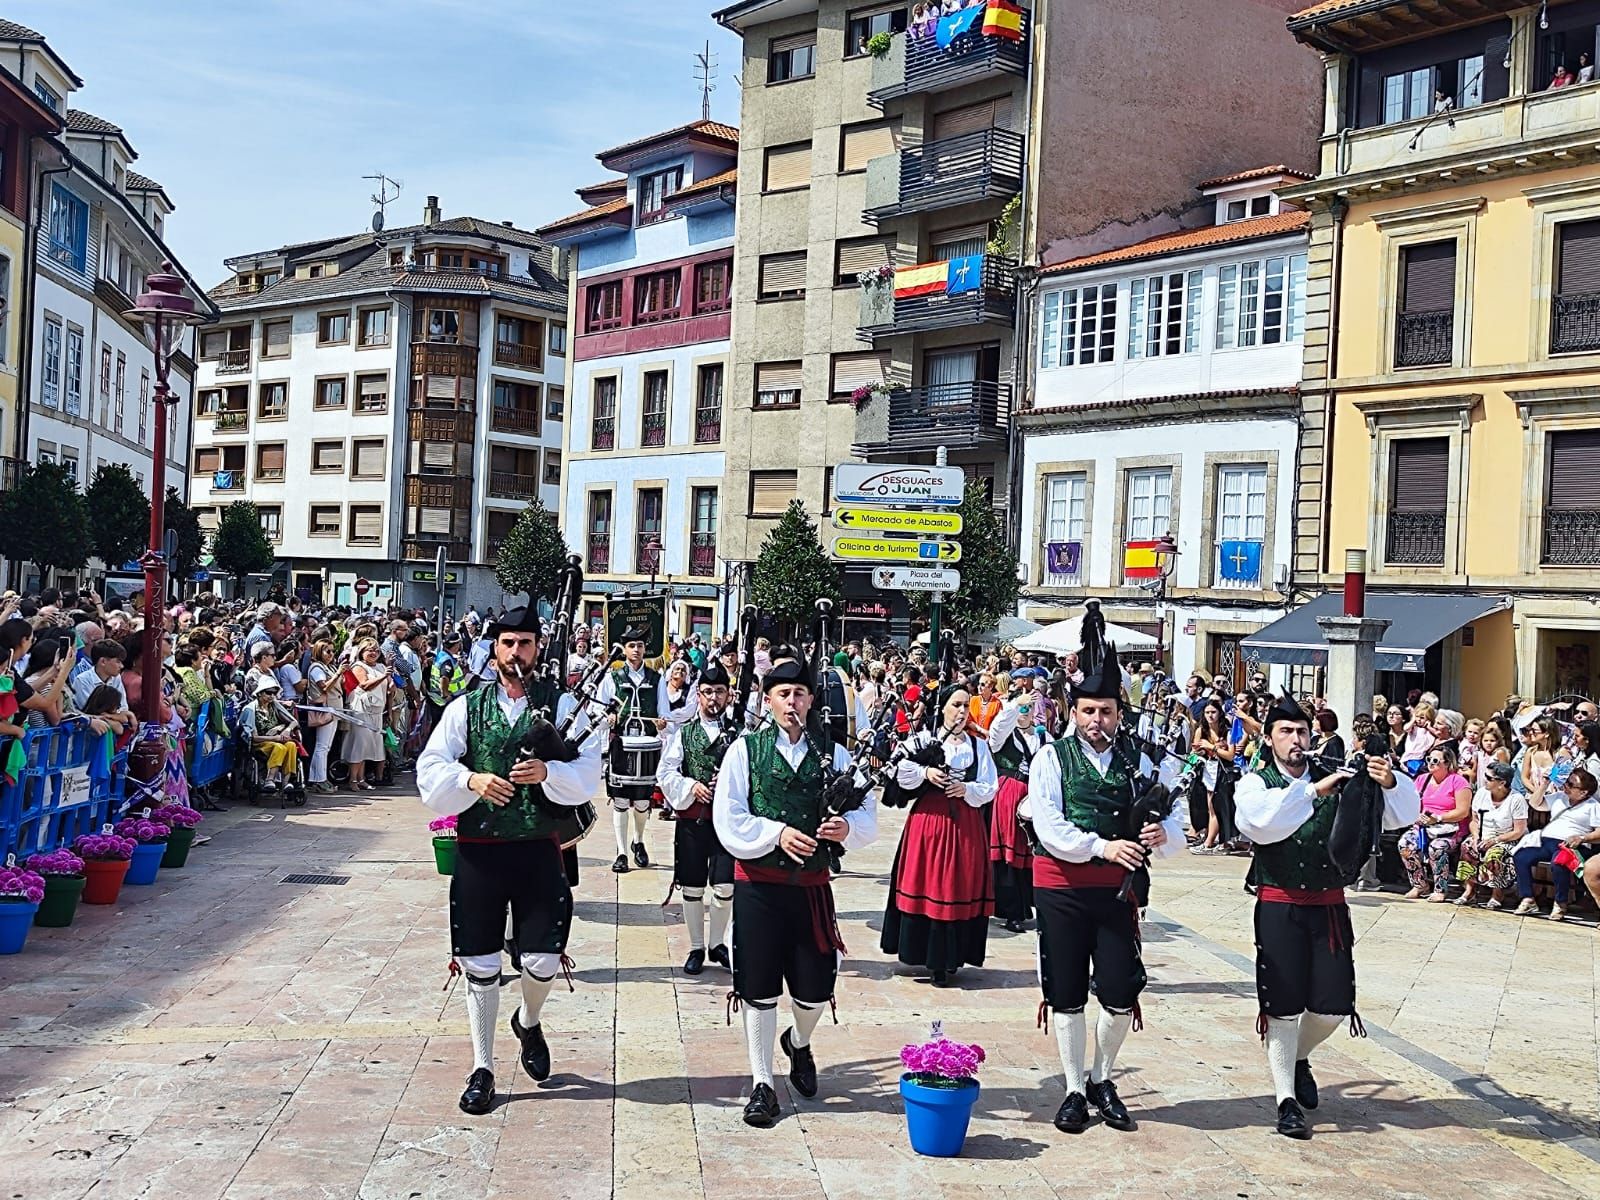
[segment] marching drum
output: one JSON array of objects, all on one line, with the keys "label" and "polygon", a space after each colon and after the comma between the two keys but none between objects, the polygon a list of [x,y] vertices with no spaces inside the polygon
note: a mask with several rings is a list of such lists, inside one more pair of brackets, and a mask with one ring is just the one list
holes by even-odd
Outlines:
[{"label": "marching drum", "polygon": [[656,771],[662,752],[662,744],[660,738],[626,735],[619,737],[620,746],[613,752],[611,768],[611,784],[620,787],[643,787],[654,788]]}]

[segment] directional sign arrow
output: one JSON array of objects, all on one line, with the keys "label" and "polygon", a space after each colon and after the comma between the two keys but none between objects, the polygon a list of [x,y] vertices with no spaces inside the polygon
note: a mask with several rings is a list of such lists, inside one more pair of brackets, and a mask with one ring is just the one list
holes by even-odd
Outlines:
[{"label": "directional sign arrow", "polygon": [[964,520],[959,512],[923,512],[874,508],[839,507],[832,513],[832,523],[836,529],[878,530],[890,533],[951,535],[961,533]]}]

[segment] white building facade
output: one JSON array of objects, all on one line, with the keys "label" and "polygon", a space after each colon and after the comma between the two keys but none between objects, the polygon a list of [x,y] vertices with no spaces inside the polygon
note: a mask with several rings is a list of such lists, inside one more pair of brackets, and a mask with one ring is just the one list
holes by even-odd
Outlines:
[{"label": "white building facade", "polygon": [[[1281,208],[1273,190],[1291,176],[1281,167],[1246,172],[1200,186],[1216,200],[1216,222],[1061,264],[1043,273],[1032,306],[1035,365],[1030,407],[1022,415],[1022,616],[1045,622],[1075,614],[1086,598],[1101,598],[1107,619],[1158,637],[1168,671],[1179,679],[1198,669],[1244,685],[1252,668],[1240,648],[1241,639],[1284,614],[1292,540],[1308,229],[1305,214]],[[1139,569],[1149,558],[1148,544],[1169,536],[1180,549],[1161,596]]]}]

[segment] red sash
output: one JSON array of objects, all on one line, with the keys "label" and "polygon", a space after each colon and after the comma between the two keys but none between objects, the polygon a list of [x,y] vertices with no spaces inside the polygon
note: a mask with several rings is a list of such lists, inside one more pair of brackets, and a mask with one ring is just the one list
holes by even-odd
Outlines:
[{"label": "red sash", "polygon": [[1108,863],[1066,863],[1044,853],[1033,856],[1033,881],[1036,888],[1066,889],[1104,887],[1119,888],[1127,874],[1123,867]]},{"label": "red sash", "polygon": [[1263,885],[1258,890],[1257,898],[1261,901],[1315,907],[1332,907],[1345,904],[1346,898],[1343,888],[1314,890],[1298,889],[1287,889]]}]

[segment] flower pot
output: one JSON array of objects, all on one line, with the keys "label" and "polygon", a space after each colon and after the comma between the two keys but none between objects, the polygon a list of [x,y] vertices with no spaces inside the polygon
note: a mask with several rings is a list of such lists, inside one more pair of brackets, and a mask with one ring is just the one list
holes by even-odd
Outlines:
[{"label": "flower pot", "polygon": [[0,955],[18,954],[24,947],[29,929],[39,906],[22,899],[9,899],[0,902]]},{"label": "flower pot", "polygon": [[160,864],[161,868],[180,868],[184,866],[197,832],[195,828],[178,826],[171,830]]},{"label": "flower pot", "polygon": [[925,1156],[953,1157],[959,1154],[963,1146],[973,1107],[981,1090],[976,1080],[968,1079],[949,1087],[933,1087],[918,1082],[904,1074],[900,1081],[900,1092],[904,1100],[909,1138],[914,1151]]},{"label": "flower pot", "polygon": [[111,860],[85,860],[85,874],[86,884],[82,897],[83,903],[105,905],[115,903],[130,866],[130,860],[115,859]]},{"label": "flower pot", "polygon": [[34,924],[43,927],[66,927],[71,925],[87,882],[86,876],[49,875],[45,877],[45,895],[33,920]]},{"label": "flower pot", "polygon": [[432,841],[437,871],[441,875],[449,876],[454,874],[456,859],[456,839],[449,837],[434,837]]},{"label": "flower pot", "polygon": [[125,879],[126,883],[132,885],[149,885],[155,883],[167,846],[165,842],[140,843],[135,849]]}]

